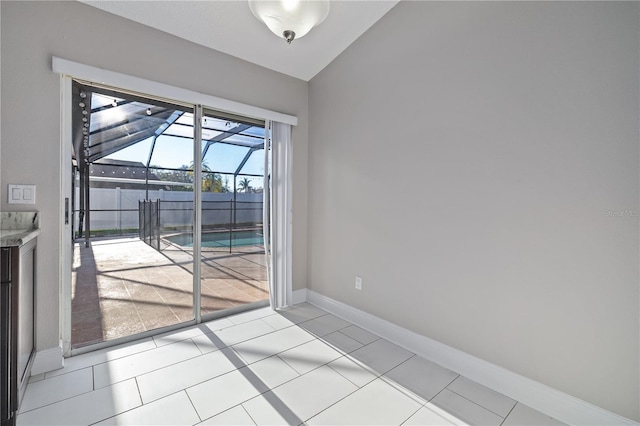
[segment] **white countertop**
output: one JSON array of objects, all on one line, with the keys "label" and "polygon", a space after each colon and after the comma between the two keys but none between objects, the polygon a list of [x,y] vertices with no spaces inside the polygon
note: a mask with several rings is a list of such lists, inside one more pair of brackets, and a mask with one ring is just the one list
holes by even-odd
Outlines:
[{"label": "white countertop", "polygon": [[27,243],[38,236],[41,232],[40,229],[16,230],[8,230],[0,229],[0,245],[3,247],[19,247]]},{"label": "white countertop", "polygon": [[19,247],[27,243],[38,236],[40,233],[38,212],[0,212],[0,245],[3,247]]}]

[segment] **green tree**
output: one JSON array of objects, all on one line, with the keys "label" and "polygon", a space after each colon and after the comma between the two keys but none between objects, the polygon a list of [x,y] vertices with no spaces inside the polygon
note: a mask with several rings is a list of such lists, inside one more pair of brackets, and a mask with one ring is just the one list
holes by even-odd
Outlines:
[{"label": "green tree", "polygon": [[203,170],[202,187],[202,192],[217,192],[221,193],[225,192],[229,192],[228,187],[223,183],[221,175],[216,173],[210,172],[205,173]]},{"label": "green tree", "polygon": [[[154,174],[159,180],[166,181],[175,182],[192,183],[193,180],[192,173],[187,165],[183,165],[177,170],[169,170],[163,169],[158,166],[150,165],[150,172]],[[170,185],[166,189],[177,191],[187,191],[191,190],[191,186],[184,186]]]},{"label": "green tree", "polygon": [[[229,192],[228,186],[223,183],[221,174],[216,173],[212,172],[207,162],[203,162],[201,167],[202,177],[202,181],[201,188],[202,192]],[[193,175],[194,163],[195,162],[191,162],[190,167],[190,174]]]},{"label": "green tree", "polygon": [[240,190],[245,192],[247,193],[251,191],[251,189],[250,180],[246,177],[245,177],[237,183]]},{"label": "green tree", "polygon": [[[193,183],[194,169],[194,162],[191,162],[190,165],[183,165],[177,170],[164,170],[155,166],[150,166],[150,169],[154,169],[155,174],[159,180],[175,182]],[[213,173],[206,162],[202,164],[202,177],[201,190],[204,192],[230,192],[228,185],[228,179],[224,183],[221,174]],[[193,189],[189,186],[182,187],[173,185],[171,190],[189,191]]]}]

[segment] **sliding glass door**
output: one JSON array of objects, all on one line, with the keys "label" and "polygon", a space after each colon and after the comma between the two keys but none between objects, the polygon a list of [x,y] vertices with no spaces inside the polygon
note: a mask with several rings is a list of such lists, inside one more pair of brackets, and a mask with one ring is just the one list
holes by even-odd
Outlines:
[{"label": "sliding glass door", "polygon": [[194,319],[193,298],[192,255],[167,243],[167,234],[192,232],[194,191],[192,166],[194,157],[193,108],[160,101],[96,85],[74,82],[72,86],[73,170],[73,216],[74,262],[72,274],[70,343],[73,348],[121,340],[135,334],[146,333]]},{"label": "sliding glass door", "polygon": [[73,168],[73,215],[74,263],[72,275],[70,344],[73,350],[96,344],[118,343],[135,335],[146,334],[268,303],[267,263],[265,256],[264,219],[265,174],[269,169],[265,155],[265,122],[204,110],[199,106],[181,105],[83,82],[74,82],[72,86]]},{"label": "sliding glass door", "polygon": [[264,226],[265,127],[263,122],[205,110],[202,117],[201,136],[201,222],[200,245],[201,249],[200,270],[200,312],[203,317],[219,315],[221,311],[230,310],[234,311],[259,304],[267,304],[269,299],[265,250]]}]

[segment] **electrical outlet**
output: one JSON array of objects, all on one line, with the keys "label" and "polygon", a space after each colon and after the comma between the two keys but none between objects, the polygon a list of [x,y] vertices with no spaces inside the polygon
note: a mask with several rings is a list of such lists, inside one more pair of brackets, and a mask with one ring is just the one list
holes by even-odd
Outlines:
[{"label": "electrical outlet", "polygon": [[362,278],[359,276],[355,276],[355,289],[358,290],[362,290]]}]

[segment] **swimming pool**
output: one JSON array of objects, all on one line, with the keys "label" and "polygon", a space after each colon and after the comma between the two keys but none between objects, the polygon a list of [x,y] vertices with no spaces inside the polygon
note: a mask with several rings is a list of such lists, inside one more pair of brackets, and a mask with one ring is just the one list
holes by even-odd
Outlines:
[{"label": "swimming pool", "polygon": [[[236,231],[231,233],[231,241],[229,231],[225,232],[202,233],[202,247],[224,247],[228,248],[231,242],[231,247],[251,246],[255,245],[262,246],[264,242],[262,233],[255,231]],[[163,237],[167,240],[177,245],[184,247],[193,247],[193,236],[190,232],[189,234],[180,234]]]}]

